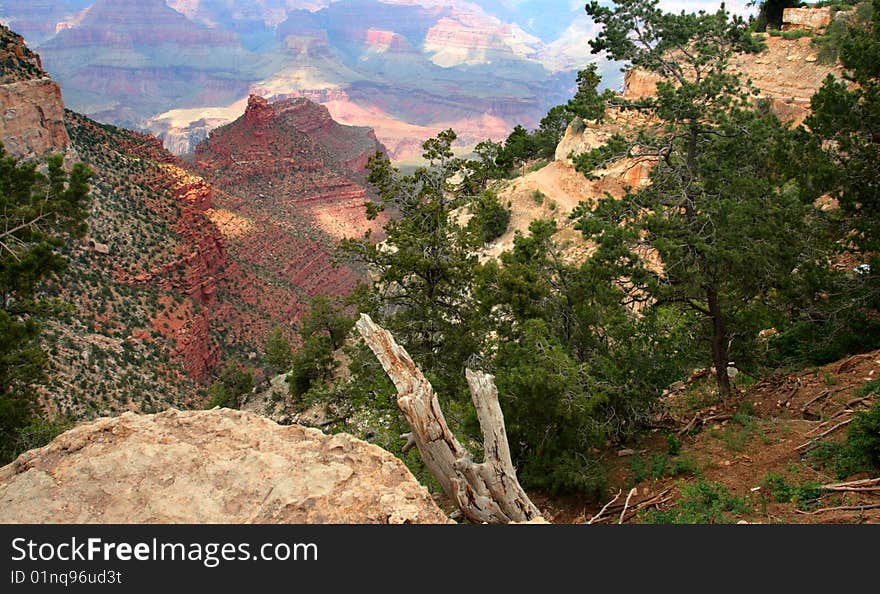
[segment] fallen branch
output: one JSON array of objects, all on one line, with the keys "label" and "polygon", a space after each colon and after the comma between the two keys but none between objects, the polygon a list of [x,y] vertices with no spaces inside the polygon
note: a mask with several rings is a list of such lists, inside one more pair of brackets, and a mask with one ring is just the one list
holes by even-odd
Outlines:
[{"label": "fallen branch", "polygon": [[815,397],[813,398],[804,405],[801,410],[802,416],[807,417],[808,415],[812,417],[812,413],[808,413],[809,407],[820,400],[840,392],[847,388],[840,388],[835,390],[825,390]]},{"label": "fallen branch", "polygon": [[803,436],[807,437],[811,437],[825,428],[854,412],[848,409],[842,409],[825,421],[821,422],[820,424],[809,431]]},{"label": "fallen branch", "polygon": [[457,505],[470,522],[498,524],[529,521],[541,517],[540,512],[519,484],[511,457],[496,387],[493,376],[466,370],[466,376],[484,439],[484,463],[475,463],[469,451],[455,438],[448,426],[433,388],[405,350],[398,345],[390,333],[377,325],[365,314],[357,323],[357,329],[388,374],[398,391],[398,404],[412,430],[412,434],[423,461],[446,493]]},{"label": "fallen branch", "polygon": [[824,508],[810,512],[801,511],[796,509],[795,512],[805,515],[815,515],[835,511],[863,511],[873,509],[880,509],[880,504],[869,504],[871,505],[849,506],[844,506]]},{"label": "fallen branch", "polygon": [[836,412],[834,416],[837,416],[843,413],[857,405],[862,404],[869,403],[872,399],[871,395],[859,398],[853,399],[846,403],[843,408]]},{"label": "fallen branch", "polygon": [[863,360],[868,359],[874,356],[873,354],[870,353],[866,354],[855,355],[850,357],[841,363],[838,367],[836,371],[837,375],[847,371],[853,367],[859,362]]},{"label": "fallen branch", "polygon": [[646,509],[664,504],[674,499],[670,494],[673,488],[667,488],[667,489],[655,495],[653,495],[633,505],[626,506],[626,504],[608,505],[606,510],[592,520],[593,523],[601,523],[611,520],[611,513],[616,514],[618,510],[623,510],[628,507],[628,514],[626,511],[620,514],[623,518],[623,523],[625,523],[639,512]]},{"label": "fallen branch", "polygon": [[718,414],[703,418],[698,415],[693,418],[684,429],[680,430],[678,434],[683,436],[693,429],[695,424],[699,423],[700,425],[704,425],[710,422],[717,421],[725,421],[733,419],[734,415],[730,414]]},{"label": "fallen branch", "polygon": [[592,517],[587,523],[589,525],[593,524],[597,520],[602,517],[609,507],[615,503],[618,500],[622,493],[622,490],[619,490],[616,496],[601,509],[598,514]]},{"label": "fallen branch", "polygon": [[854,419],[850,418],[841,422],[807,442],[797,447],[795,451],[800,451],[803,449],[809,449],[814,446],[820,439],[841,428],[851,423]]},{"label": "fallen branch", "polygon": [[853,481],[827,484],[820,487],[824,489],[828,488],[841,487],[870,486],[868,485],[880,485],[880,478],[875,478],[871,479],[865,479]]},{"label": "fallen branch", "polygon": [[634,517],[641,511],[653,507],[657,507],[673,500],[673,496],[669,496],[659,499],[653,500],[649,502],[646,502],[635,507],[631,508],[629,515],[625,517],[623,523],[627,522]]},{"label": "fallen branch", "polygon": [[621,513],[620,518],[618,524],[623,524],[624,518],[629,505],[630,501],[633,496],[637,491],[637,488],[632,488],[629,493],[625,502],[623,510]]},{"label": "fallen branch", "polygon": [[783,399],[777,402],[778,407],[784,407],[788,405],[790,401],[798,392],[802,386],[801,380],[799,378],[796,380],[796,384]]},{"label": "fallen branch", "polygon": [[839,483],[821,485],[820,489],[824,491],[837,492],[875,492],[880,491],[880,477],[873,479],[868,479]]}]

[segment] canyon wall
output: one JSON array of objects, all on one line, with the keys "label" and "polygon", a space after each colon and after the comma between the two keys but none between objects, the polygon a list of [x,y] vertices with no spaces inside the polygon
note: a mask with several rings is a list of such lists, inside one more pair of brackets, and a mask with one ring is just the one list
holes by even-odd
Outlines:
[{"label": "canyon wall", "polygon": [[0,24],[0,62],[3,66],[0,76],[0,138],[8,154],[19,158],[31,160],[41,159],[51,154],[63,154],[67,152],[69,140],[64,124],[64,106],[59,86],[44,73],[40,58],[26,47],[22,38]]}]

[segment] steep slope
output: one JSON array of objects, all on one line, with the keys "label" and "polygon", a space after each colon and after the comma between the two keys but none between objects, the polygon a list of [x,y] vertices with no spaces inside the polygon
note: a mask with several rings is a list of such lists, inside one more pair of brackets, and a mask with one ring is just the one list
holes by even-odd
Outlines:
[{"label": "steep slope", "polygon": [[[706,377],[696,372],[690,381],[673,385],[662,403],[655,423],[664,428],[654,430],[636,448],[609,453],[606,461],[609,467],[609,493],[636,487],[624,523],[643,523],[652,520],[651,513],[674,516],[677,506],[689,499],[691,513],[725,517],[714,522],[770,524],[832,523],[836,524],[879,523],[880,513],[876,472],[841,477],[833,461],[821,455],[846,439],[847,427],[853,416],[878,402],[877,379],[880,368],[880,352],[874,351],[803,371],[771,376],[753,385],[743,380],[735,398],[723,405],[707,397]],[[600,512],[601,504],[572,501],[543,508],[550,521],[583,523]],[[621,498],[596,523],[617,523],[624,508]],[[712,499],[723,487],[736,510],[722,514],[722,498]],[[670,443],[680,439],[680,452],[670,455]],[[863,480],[862,485],[836,486],[851,480]],[[698,522],[700,517],[693,515],[683,521]],[[694,492],[704,494],[704,500],[694,496]]]},{"label": "steep slope", "polygon": [[[576,259],[586,257],[592,249],[573,228],[568,216],[579,202],[598,198],[608,192],[614,196],[621,196],[627,187],[637,187],[646,181],[652,165],[646,160],[622,159],[597,174],[598,180],[588,180],[574,168],[570,157],[603,145],[616,133],[628,135],[641,126],[650,125],[649,121],[633,112],[610,109],[606,120],[600,124],[586,123],[576,118],[568,128],[556,151],[555,160],[545,167],[503,186],[499,196],[512,204],[513,214],[508,232],[484,250],[484,257],[495,257],[512,246],[516,232],[526,232],[531,221],[539,218],[556,220],[561,230],[557,238],[565,245],[570,256]],[[810,98],[818,91],[829,74],[843,80],[843,68],[838,64],[823,64],[818,61],[818,50],[809,36],[796,39],[766,36],[767,50],[757,54],[735,56],[735,68],[759,90],[761,99],[784,121],[801,125],[810,112]],[[625,73],[624,97],[632,100],[656,95],[657,76],[637,69]]]},{"label": "steep slope", "polygon": [[203,170],[230,192],[222,192],[164,149],[155,137],[96,122],[64,108],[57,85],[40,69],[40,58],[25,47],[20,37],[4,29],[0,50],[5,66],[0,92],[35,81],[52,92],[34,95],[10,93],[3,95],[6,126],[0,140],[19,157],[66,151],[94,170],[88,238],[68,245],[69,270],[45,290],[72,305],[68,314],[47,322],[43,339],[52,360],[51,384],[44,389],[43,400],[48,411],[77,418],[124,410],[153,411],[172,406],[198,406],[197,384],[209,380],[215,367],[229,356],[250,357],[275,325],[290,329],[312,295],[342,295],[354,288],[359,274],[345,267],[333,268],[331,253],[336,239],[381,227],[364,219],[365,165],[369,157],[383,148],[370,129],[342,126],[333,121],[326,109],[306,100],[292,100],[271,105],[255,96],[242,120],[218,132],[205,144]]},{"label": "steep slope", "polygon": [[[331,119],[326,109],[304,99],[288,100],[272,104],[257,96],[251,96],[244,116],[214,132],[196,151],[196,170],[214,185],[225,189],[226,193],[216,201],[226,220],[218,221],[232,257],[248,280],[239,289],[241,303],[253,303],[257,309],[266,311],[275,323],[289,328],[310,298],[317,295],[344,295],[356,285],[359,274],[345,266],[333,267],[332,252],[336,240],[346,236],[361,236],[367,229],[380,230],[379,223],[366,221],[363,205],[367,198],[363,183],[366,160],[382,148],[369,129],[340,126]],[[268,320],[247,327],[260,343],[271,328]]]},{"label": "steep slope", "polygon": [[73,112],[66,112],[67,126],[77,157],[96,172],[92,182],[93,207],[87,240],[69,246],[70,270],[48,289],[73,306],[71,314],[48,324],[43,335],[53,361],[52,381],[45,395],[47,408],[64,414],[90,417],[102,411],[135,410],[153,411],[172,405],[195,405],[195,380],[205,379],[220,359],[219,343],[213,333],[218,310],[216,282],[226,274],[227,260],[222,238],[206,213],[211,207],[212,188],[179,167],[157,139],[94,122]]},{"label": "steep slope", "polygon": [[63,154],[67,152],[69,141],[63,122],[64,107],[59,86],[44,72],[40,58],[27,47],[21,37],[4,26],[0,25],[0,106],[4,114],[0,121],[0,137],[9,155],[25,159],[38,159],[53,154]]},{"label": "steep slope", "polygon": [[152,417],[128,414],[84,424],[62,435],[45,447],[27,452],[0,471],[0,523],[125,523],[402,524],[451,522],[401,461],[381,449],[343,434],[328,436],[319,431],[296,426],[284,427],[252,414],[222,409],[198,412],[169,411]]},{"label": "steep slope", "polygon": [[215,361],[216,349],[200,329],[199,307],[210,302],[195,288],[223,268],[225,257],[215,229],[202,212],[204,201],[195,200],[177,179],[168,162],[171,158],[154,138],[99,125],[64,109],[59,86],[42,71],[39,57],[24,46],[20,37],[3,28],[0,32],[0,53],[4,66],[0,95],[5,116],[0,124],[0,140],[11,155],[42,161],[47,154],[66,153],[70,160],[84,160],[95,172],[92,182],[93,209],[89,218],[90,233],[86,240],[69,243],[65,250],[71,261],[67,272],[44,288],[48,297],[59,297],[69,305],[69,312],[46,321],[42,338],[51,363],[51,383],[43,390],[43,403],[49,412],[80,418],[111,410],[150,410],[191,401],[194,394],[191,378],[204,377]]}]

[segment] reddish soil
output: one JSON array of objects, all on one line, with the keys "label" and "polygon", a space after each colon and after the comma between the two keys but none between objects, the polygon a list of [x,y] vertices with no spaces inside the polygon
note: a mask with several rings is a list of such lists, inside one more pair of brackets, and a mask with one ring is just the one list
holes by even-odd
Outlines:
[{"label": "reddish soil", "polygon": [[[728,403],[700,406],[700,382],[670,394],[664,402],[663,421],[669,425],[665,430],[656,430],[636,446],[629,446],[636,453],[626,456],[608,453],[606,462],[610,468],[609,493],[622,492],[610,522],[618,523],[622,504],[633,484],[634,468],[654,457],[668,456],[667,434],[681,432],[691,424],[695,428],[681,437],[681,451],[675,459],[689,458],[694,470],[681,476],[642,480],[636,484],[630,508],[670,491],[654,509],[668,510],[680,500],[682,486],[701,480],[723,484],[732,495],[744,499],[749,511],[728,518],[738,523],[880,523],[880,509],[815,512],[824,508],[880,504],[880,492],[826,492],[817,500],[801,504],[777,503],[767,484],[767,475],[772,473],[782,476],[788,485],[829,484],[842,482],[808,455],[810,448],[796,449],[814,439],[818,442],[842,442],[847,435],[846,424],[820,439],[816,436],[852,417],[854,412],[868,408],[878,397],[876,393],[857,403],[857,392],[869,382],[880,378],[880,350],[790,375],[776,375],[742,391]],[[549,520],[555,523],[585,523],[601,510],[603,505],[574,498],[535,498]],[[626,523],[640,523],[644,517],[627,513]],[[859,474],[844,479],[849,481],[876,477]]]}]

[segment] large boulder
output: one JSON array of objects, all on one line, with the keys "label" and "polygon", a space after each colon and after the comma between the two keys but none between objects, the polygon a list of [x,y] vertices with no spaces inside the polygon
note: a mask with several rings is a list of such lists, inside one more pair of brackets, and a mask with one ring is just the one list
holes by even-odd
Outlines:
[{"label": "large boulder", "polygon": [[399,460],[384,450],[344,434],[328,436],[317,430],[295,426],[283,427],[262,417],[239,411],[217,409],[209,411],[182,412],[173,410],[151,416],[128,413],[116,418],[103,418],[68,431],[45,447],[27,452],[0,470],[0,523],[445,523],[450,521]]}]

